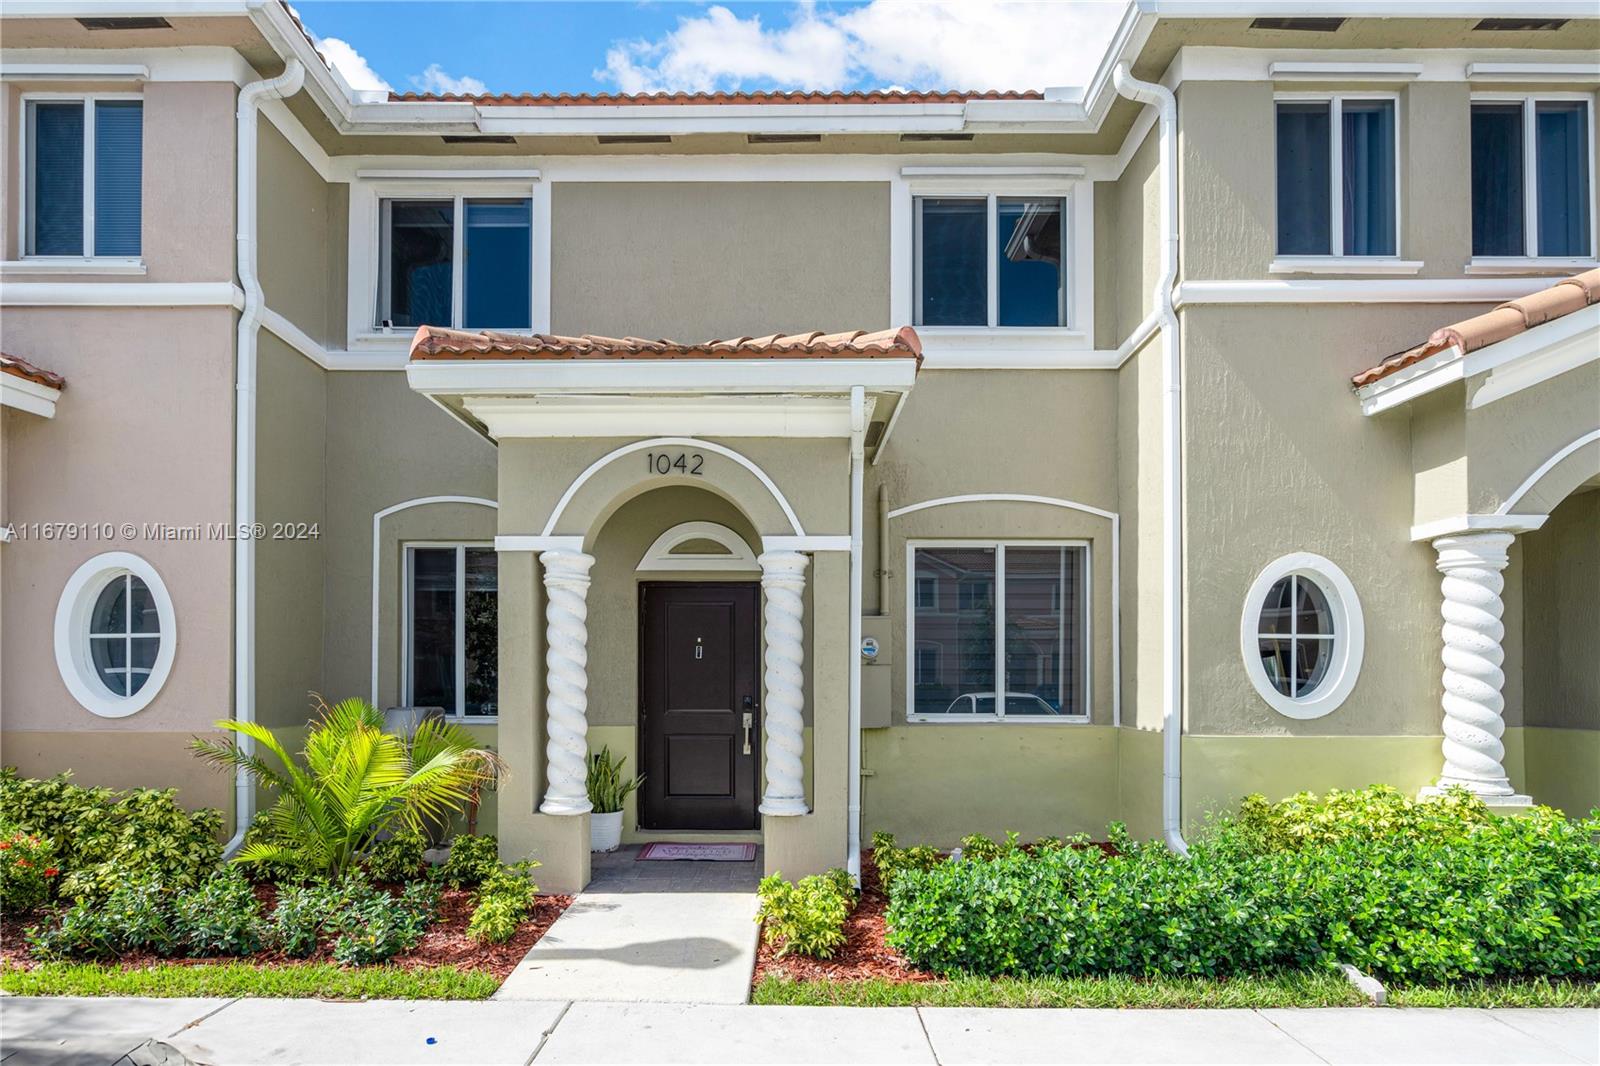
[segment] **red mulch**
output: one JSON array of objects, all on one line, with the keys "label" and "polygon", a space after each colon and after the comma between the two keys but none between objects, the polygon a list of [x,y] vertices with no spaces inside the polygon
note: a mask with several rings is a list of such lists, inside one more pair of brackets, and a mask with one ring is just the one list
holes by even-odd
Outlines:
[{"label": "red mulch", "polygon": [[759,945],[754,976],[756,983],[768,976],[779,976],[797,980],[851,981],[882,978],[898,984],[937,980],[934,974],[914,968],[885,943],[887,899],[883,892],[870,852],[864,852],[862,860],[862,893],[855,909],[845,923],[846,943],[832,959],[824,960],[797,955],[777,956],[778,948],[762,940]]},{"label": "red mulch", "polygon": [[[446,889],[441,893],[439,914],[415,948],[389,960],[395,965],[409,969],[452,964],[460,969],[486,971],[503,981],[535,942],[539,940],[572,901],[574,897],[563,895],[540,895],[534,913],[510,940],[501,944],[479,944],[465,936],[472,911],[472,890]],[[329,939],[308,959],[293,959],[275,950],[265,950],[243,957],[162,958],[149,952],[129,953],[115,961],[126,967],[146,966],[162,961],[179,964],[195,964],[243,961],[264,964],[332,961],[332,943]],[[0,960],[26,969],[34,964],[23,936],[24,929],[45,919],[38,917],[24,919],[8,916],[0,920]],[[276,903],[276,889],[270,885],[257,885],[255,890],[264,914],[269,914]]]}]

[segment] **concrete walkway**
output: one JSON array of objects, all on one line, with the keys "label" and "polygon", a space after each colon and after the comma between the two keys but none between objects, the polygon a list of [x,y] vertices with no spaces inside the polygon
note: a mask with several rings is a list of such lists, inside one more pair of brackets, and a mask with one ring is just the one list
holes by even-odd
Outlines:
[{"label": "concrete walkway", "polygon": [[701,1063],[910,1063],[949,1066],[970,1063],[1600,1063],[1600,1010],[1444,1010],[1369,1008],[1286,1010],[1051,1010],[775,1007],[584,1002],[398,1002],[330,1003],[302,1000],[29,999],[0,997],[0,1060],[7,1066],[66,1063],[75,1066],[216,1066],[356,1064]]},{"label": "concrete walkway", "polygon": [[748,862],[637,861],[638,846],[594,857],[591,883],[525,957],[495,995],[496,1000],[642,1001],[739,1005],[747,1000],[759,929],[755,921],[760,859]]}]

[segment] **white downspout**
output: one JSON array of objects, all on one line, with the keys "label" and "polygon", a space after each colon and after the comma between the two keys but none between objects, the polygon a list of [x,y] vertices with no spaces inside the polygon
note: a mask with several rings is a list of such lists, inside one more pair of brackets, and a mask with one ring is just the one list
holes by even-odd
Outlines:
[{"label": "white downspout", "polygon": [[[304,67],[298,59],[289,58],[281,75],[244,85],[239,94],[236,118],[236,270],[244,297],[236,343],[234,622],[234,718],[245,723],[255,721],[254,676],[255,539],[249,532],[255,521],[257,338],[264,296],[256,271],[256,182],[257,106],[262,99],[292,97],[303,85]],[[224,856],[231,856],[241,845],[254,813],[254,784],[246,771],[238,770],[235,783],[235,833],[225,846]],[[240,736],[237,740],[244,751],[253,751],[253,740]]]},{"label": "white downspout", "polygon": [[864,465],[864,439],[866,427],[864,387],[852,386],[850,397],[850,542],[848,747],[847,844],[846,868],[855,884],[860,885],[861,817],[861,657],[863,593]]},{"label": "white downspout", "polygon": [[1163,775],[1162,814],[1164,839],[1173,852],[1186,856],[1189,849],[1182,835],[1181,806],[1181,744],[1183,717],[1182,641],[1183,633],[1182,448],[1181,425],[1181,337],[1172,295],[1179,268],[1178,190],[1176,148],[1177,99],[1171,90],[1161,85],[1134,79],[1126,62],[1117,64],[1112,78],[1118,95],[1158,108],[1162,210],[1160,220],[1162,271],[1154,290],[1155,311],[1163,339],[1163,450],[1162,577]]}]

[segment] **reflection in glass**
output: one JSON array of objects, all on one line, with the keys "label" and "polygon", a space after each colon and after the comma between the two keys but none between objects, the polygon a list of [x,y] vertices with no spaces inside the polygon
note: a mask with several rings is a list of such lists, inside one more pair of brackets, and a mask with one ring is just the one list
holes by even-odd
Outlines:
[{"label": "reflection in glass", "polygon": [[382,234],[385,244],[383,258],[388,279],[380,314],[380,326],[385,322],[396,327],[414,327],[427,324],[449,326],[452,322],[452,254],[454,206],[453,200],[425,201],[384,200]]},{"label": "reflection in glass", "polygon": [[997,280],[998,284],[998,325],[1054,327],[1065,324],[1065,292],[1062,265],[1063,232],[1063,201],[1059,199],[1016,199],[1000,198],[997,202],[998,248]]},{"label": "reflection in glass", "polygon": [[1258,620],[1258,647],[1263,669],[1269,681],[1279,693],[1293,698],[1310,696],[1323,682],[1331,660],[1334,636],[1332,616],[1326,594],[1316,582],[1297,574],[1279,579],[1270,589],[1264,602]]},{"label": "reflection in glass", "polygon": [[973,706],[951,707],[961,695],[994,692],[994,611],[995,549],[954,547],[948,548],[919,548],[915,554],[915,581],[936,586],[929,603],[957,603],[958,610],[941,612],[928,605],[915,608],[915,633],[919,647],[936,644],[943,652],[925,661],[918,657],[919,670],[912,703],[915,714],[972,713]]},{"label": "reflection in glass", "polygon": [[456,552],[455,548],[415,548],[412,559],[411,642],[411,704],[420,707],[440,707],[453,714],[456,708],[455,667],[455,582]]},{"label": "reflection in glass", "polygon": [[497,597],[497,577],[498,555],[492,548],[467,548],[465,562],[465,639],[466,685],[464,714],[468,716],[493,716],[497,714],[498,679],[497,674],[498,646]]}]

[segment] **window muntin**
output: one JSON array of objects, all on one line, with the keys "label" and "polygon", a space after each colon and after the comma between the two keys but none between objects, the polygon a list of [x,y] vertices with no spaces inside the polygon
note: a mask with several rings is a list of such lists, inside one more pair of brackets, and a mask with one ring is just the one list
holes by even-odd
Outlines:
[{"label": "window muntin", "polygon": [[145,685],[156,660],[161,638],[159,618],[150,589],[144,580],[130,573],[123,573],[108,581],[97,597],[90,613],[88,638],[91,658],[98,678],[114,696],[133,696]]},{"label": "window muntin", "polygon": [[1591,149],[1592,125],[1589,99],[1528,97],[1475,99],[1471,106],[1472,246],[1473,257],[1586,258],[1593,256],[1593,183]]},{"label": "window muntin", "polygon": [[1276,101],[1276,173],[1278,255],[1392,257],[1398,254],[1397,118],[1396,99],[1339,95],[1312,99],[1284,98]]},{"label": "window muntin", "polygon": [[532,300],[532,202],[530,198],[387,198],[379,200],[379,275],[376,326],[410,328],[427,324],[470,329],[530,329]]},{"label": "window muntin", "polygon": [[498,558],[492,546],[460,545],[415,545],[407,549],[406,626],[406,703],[410,706],[439,706],[455,717],[486,718],[497,716]]},{"label": "window muntin", "polygon": [[1054,328],[1069,325],[1068,273],[1064,251],[1069,245],[1067,226],[1069,198],[1057,196],[919,196],[914,198],[916,311],[918,326],[1015,327]]},{"label": "window muntin", "polygon": [[1294,719],[1312,719],[1328,714],[1342,704],[1357,682],[1364,651],[1364,626],[1359,601],[1349,580],[1333,562],[1311,553],[1293,553],[1271,563],[1258,575],[1246,596],[1241,619],[1240,643],[1246,674],[1261,699],[1279,713]]},{"label": "window muntin", "polygon": [[[1088,549],[1084,544],[1000,542],[910,546],[913,586],[908,645],[913,648],[908,715],[912,720],[1087,720]],[[997,668],[1005,695],[997,709]],[[957,609],[940,611],[937,605],[953,603]]]},{"label": "window muntin", "polygon": [[141,253],[142,199],[142,101],[133,98],[34,99],[26,101],[26,217],[24,255],[43,257],[138,257]]}]

